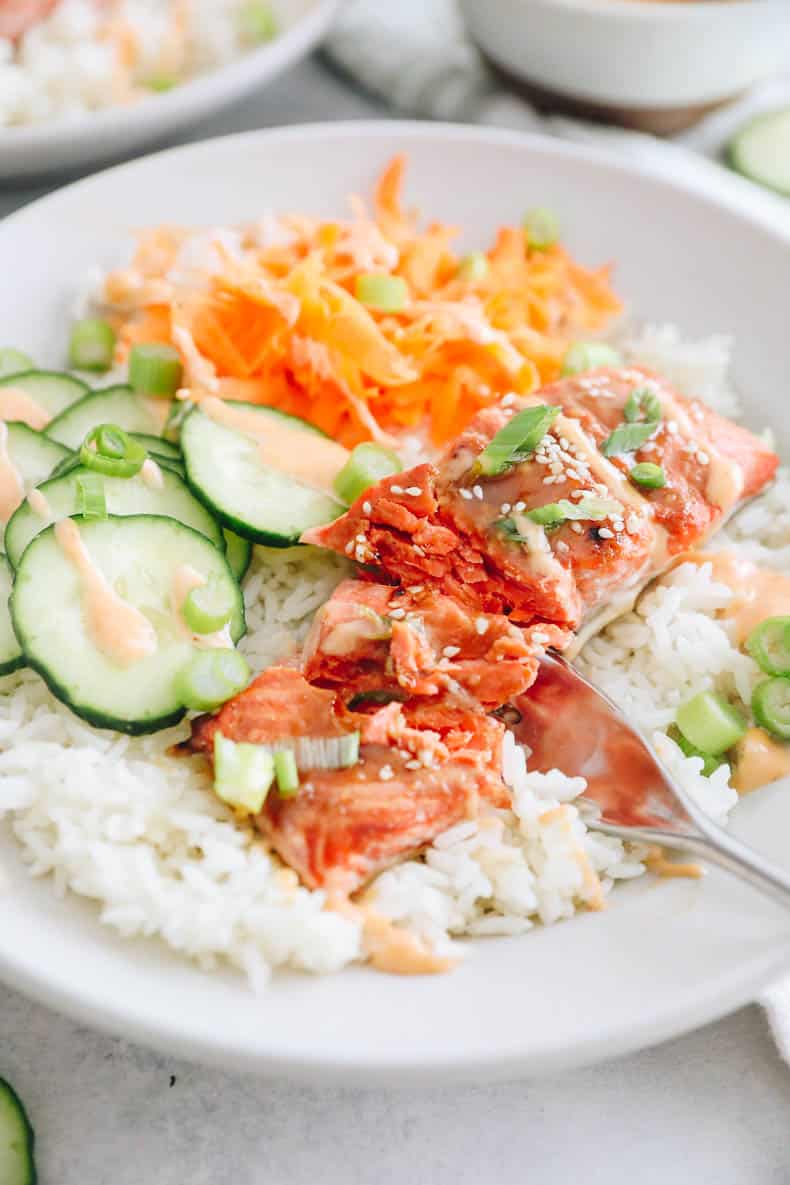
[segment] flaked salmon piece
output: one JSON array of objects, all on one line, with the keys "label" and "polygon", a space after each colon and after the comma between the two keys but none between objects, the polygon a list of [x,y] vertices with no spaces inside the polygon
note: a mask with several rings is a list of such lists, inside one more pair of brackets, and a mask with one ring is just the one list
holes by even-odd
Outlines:
[{"label": "flaked salmon piece", "polygon": [[335,692],[311,686],[295,668],[272,667],[213,716],[204,716],[192,721],[192,738],[181,746],[182,751],[204,753],[211,761],[216,730],[232,741],[274,745],[283,740],[335,736],[360,731],[359,761],[349,769],[300,771],[300,789],[294,798],[281,798],[273,787],[256,822],[283,860],[293,868],[308,887],[323,887],[349,894],[390,863],[418,850],[455,823],[475,814],[480,797],[504,807],[510,800],[500,774],[503,725],[489,717],[440,706],[426,717],[395,702],[369,715],[348,712]]},{"label": "flaked salmon piece", "polygon": [[405,589],[347,579],[318,612],[304,651],[304,669],[307,679],[322,686],[336,687],[346,703],[356,707],[366,696],[369,703],[386,702],[388,696],[408,700],[426,697],[450,708],[496,708],[528,688],[536,677],[540,655],[548,644],[561,649],[570,635],[554,626],[519,628],[505,617],[482,613],[429,587]]},{"label": "flaked salmon piece", "polygon": [[15,40],[23,35],[29,30],[46,19],[58,4],[60,0],[3,0],[0,4],[0,39]]},{"label": "flaked salmon piece", "polygon": [[659,428],[650,440],[636,451],[611,458],[613,464],[626,476],[636,463],[647,462],[662,466],[666,482],[662,488],[641,490],[650,505],[655,522],[666,532],[666,553],[671,556],[701,542],[725,520],[743,498],[757,493],[774,477],[779,457],[748,430],[714,412],[700,401],[684,398],[664,379],[641,366],[616,370],[604,369],[560,381],[545,388],[541,394],[545,401],[560,405],[568,415],[578,419],[584,429],[599,446],[623,421],[623,411],[632,392],[648,391],[658,396],[663,414]]}]

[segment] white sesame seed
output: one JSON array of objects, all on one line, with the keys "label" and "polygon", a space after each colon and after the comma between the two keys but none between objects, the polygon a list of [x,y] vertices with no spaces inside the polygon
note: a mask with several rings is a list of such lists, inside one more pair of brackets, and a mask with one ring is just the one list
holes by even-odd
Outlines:
[{"label": "white sesame seed", "polygon": [[471,491],[462,487],[459,492],[461,496],[464,500],[472,500],[473,495]]},{"label": "white sesame seed", "polygon": [[516,401],[517,397],[513,392],[505,394],[501,401],[501,406],[506,407],[512,405]]},{"label": "white sesame seed", "polygon": [[505,515],[509,513],[511,509],[511,504],[507,502],[503,502],[500,508],[500,512]]},{"label": "white sesame seed", "polygon": [[383,781],[391,780],[394,776],[394,772],[391,765],[387,764],[382,766],[379,772],[379,779]]},{"label": "white sesame seed", "polygon": [[391,492],[396,495],[402,495],[404,491],[400,485],[393,485],[389,488]]},{"label": "white sesame seed", "polygon": [[484,617],[480,616],[476,619],[475,624],[476,632],[481,636],[487,632],[489,628],[489,621]]},{"label": "white sesame seed", "polygon": [[362,506],[363,514],[370,515],[372,511],[372,506],[369,501],[365,501]]},{"label": "white sesame seed", "polygon": [[410,486],[405,489],[405,493],[410,496],[415,497],[419,497],[422,493],[422,488],[414,486]]},{"label": "white sesame seed", "polygon": [[575,533],[579,535],[583,533],[583,529],[580,523],[574,521],[570,523],[571,530]]},{"label": "white sesame seed", "polygon": [[549,640],[549,636],[546,634],[538,631],[532,632],[531,639],[538,645],[542,645],[546,644]]},{"label": "white sesame seed", "polygon": [[412,595],[416,595],[423,592],[425,586],[421,584],[411,586],[407,591]]},{"label": "white sesame seed", "polygon": [[472,487],[472,492],[475,498],[482,501],[483,499],[483,492],[482,488],[478,483]]},{"label": "white sesame seed", "polygon": [[569,441],[563,435],[559,440],[560,447],[567,450],[570,446]]},{"label": "white sesame seed", "polygon": [[366,559],[366,554],[365,549],[361,545],[357,545],[355,553],[355,558],[358,563],[364,563]]},{"label": "white sesame seed", "polygon": [[598,530],[598,534],[600,538],[609,539],[614,538],[614,532],[604,527],[599,527]]},{"label": "white sesame seed", "polygon": [[447,658],[452,658],[460,653],[460,647],[449,645],[444,647],[442,651],[442,655]]},{"label": "white sesame seed", "polygon": [[707,465],[710,459],[707,453],[701,450],[697,450],[697,459],[702,466]]},{"label": "white sesame seed", "polygon": [[562,554],[568,553],[569,549],[568,544],[562,540],[557,540],[555,546],[556,550]]},{"label": "white sesame seed", "polygon": [[514,510],[518,513],[522,513],[526,508],[526,503],[522,501],[518,501],[514,506]]},{"label": "white sesame seed", "polygon": [[345,551],[346,555],[351,555],[354,549],[354,542],[355,541],[351,540],[346,544]]},{"label": "white sesame seed", "polygon": [[421,762],[413,758],[406,761],[405,764],[405,768],[409,770],[416,770],[421,768]]},{"label": "white sesame seed", "polygon": [[641,525],[641,521],[638,515],[631,513],[626,520],[626,528],[628,532],[634,534],[638,533]]},{"label": "white sesame seed", "polygon": [[667,432],[672,435],[676,435],[678,432],[678,423],[674,420],[669,420],[666,425]]},{"label": "white sesame seed", "polygon": [[390,617],[395,620],[401,620],[405,618],[406,614],[405,609],[401,608],[395,608],[390,610]]},{"label": "white sesame seed", "polygon": [[366,542],[366,537],[364,533],[360,533],[356,535],[356,542],[363,544]]}]

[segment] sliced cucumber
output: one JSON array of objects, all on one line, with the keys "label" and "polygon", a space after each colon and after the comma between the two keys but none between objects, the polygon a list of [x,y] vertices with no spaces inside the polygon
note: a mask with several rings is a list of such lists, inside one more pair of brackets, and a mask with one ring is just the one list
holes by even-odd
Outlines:
[{"label": "sliced cucumber", "polygon": [[166,400],[149,399],[135,394],[128,386],[118,386],[90,393],[71,406],[48,425],[47,435],[72,449],[77,449],[91,429],[105,423],[113,423],[128,432],[157,436],[163,427],[168,414],[169,404]]},{"label": "sliced cucumber", "polygon": [[25,392],[34,402],[40,406],[54,419],[76,402],[82,399],[90,390],[87,384],[67,373],[32,370],[6,376],[0,379],[0,387],[11,387]]},{"label": "sliced cucumber", "polygon": [[[24,665],[24,658],[12,626],[8,602],[13,586],[13,571],[6,556],[0,555],[0,675],[6,675]],[[0,1165],[3,1158],[0,1154]]]},{"label": "sliced cucumber", "polygon": [[93,566],[115,593],[150,622],[156,634],[156,651],[125,666],[99,649],[90,634],[80,573],[59,544],[53,525],[37,536],[25,552],[17,572],[10,603],[13,625],[28,664],[40,674],[54,695],[95,726],[137,735],[156,731],[176,723],[185,712],[177,688],[178,676],[196,649],[172,602],[178,570],[186,565],[223,588],[235,606],[229,629],[235,643],[245,630],[243,598],[223,554],[201,534],[170,518],[142,515],[101,520],[74,519]]},{"label": "sliced cucumber", "polygon": [[34,1157],[34,1133],[21,1102],[9,1083],[0,1078],[0,1182],[4,1185],[36,1185],[37,1179]]},{"label": "sliced cucumber", "polygon": [[736,134],[727,146],[727,156],[731,166],[749,179],[790,197],[790,107],[758,115]]},{"label": "sliced cucumber", "polygon": [[223,527],[223,533],[226,545],[226,557],[236,580],[241,583],[249,568],[252,556],[252,544],[247,540]]},{"label": "sliced cucumber", "polygon": [[[219,524],[191,492],[184,481],[162,464],[162,488],[148,485],[140,474],[132,478],[104,477],[103,482],[108,514],[123,517],[142,514],[159,515],[175,519],[200,532],[222,551],[225,547],[224,538]],[[38,492],[46,499],[50,513],[45,516],[37,514],[27,499],[12,516],[6,529],[5,546],[9,561],[16,569],[26,548],[34,538],[53,523],[80,512],[78,478],[87,471],[80,465],[64,474],[42,483]]]},{"label": "sliced cucumber", "polygon": [[[306,529],[334,520],[346,509],[336,499],[262,462],[256,440],[242,432],[217,423],[196,406],[185,419],[181,433],[181,443],[188,481],[195,492],[225,525],[244,538],[272,546],[285,547],[296,543]],[[272,417],[284,417],[292,428],[307,435],[325,435],[312,425],[274,409],[251,404],[232,403],[261,417],[262,421]]]},{"label": "sliced cucumber", "polygon": [[[6,437],[6,452],[11,465],[18,475],[25,494],[50,474],[53,468],[70,454],[67,449],[21,422],[13,422],[5,425]],[[4,521],[0,512],[0,522]]]},{"label": "sliced cucumber", "polygon": [[179,447],[159,436],[149,435],[144,433],[132,432],[131,436],[146,448],[149,454],[157,458],[171,459],[175,461],[181,461],[181,453]]}]

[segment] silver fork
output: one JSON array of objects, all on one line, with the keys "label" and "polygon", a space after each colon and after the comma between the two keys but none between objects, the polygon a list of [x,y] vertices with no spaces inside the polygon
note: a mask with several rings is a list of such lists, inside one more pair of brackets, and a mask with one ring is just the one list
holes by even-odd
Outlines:
[{"label": "silver fork", "polygon": [[690,852],[734,874],[779,903],[790,907],[790,876],[715,824],[692,800],[664,766],[652,747],[630,723],[619,708],[561,657],[548,653],[542,660],[538,677],[528,692],[512,701],[513,715],[507,720],[518,741],[530,747],[529,769],[544,772],[557,767],[570,776],[583,776],[588,782],[583,800],[594,808],[584,814],[587,826],[627,841],[658,844]]}]

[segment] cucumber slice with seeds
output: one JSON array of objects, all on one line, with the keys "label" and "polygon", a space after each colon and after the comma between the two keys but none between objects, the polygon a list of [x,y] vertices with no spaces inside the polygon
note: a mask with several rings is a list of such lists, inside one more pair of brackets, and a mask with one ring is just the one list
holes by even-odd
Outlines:
[{"label": "cucumber slice with seeds", "polygon": [[[20,422],[12,422],[0,426],[0,441],[5,431],[5,450],[10,464],[20,480],[24,495],[49,475],[54,467],[70,455],[68,450],[41,433]],[[0,523],[4,523],[3,508],[0,508]]]},{"label": "cucumber slice with seeds", "polygon": [[756,116],[738,132],[728,144],[726,155],[731,167],[749,179],[786,196],[790,196],[790,107]]},{"label": "cucumber slice with seeds", "polygon": [[95,727],[113,729],[132,735],[150,733],[177,723],[185,713],[177,687],[179,675],[195,653],[195,646],[173,605],[173,592],[179,569],[186,566],[223,587],[234,606],[229,635],[235,644],[245,631],[243,597],[223,554],[201,534],[172,519],[147,514],[90,521],[73,518],[93,568],[99,572],[111,589],[150,623],[156,636],[155,651],[124,665],[97,647],[90,633],[80,573],[59,544],[51,525],[29,545],[18,568],[10,603],[13,625],[28,664],[40,674],[54,695]]},{"label": "cucumber slice with seeds", "polygon": [[30,370],[16,374],[8,375],[0,379],[0,387],[13,388],[23,391],[53,419],[57,417],[76,402],[85,397],[90,391],[88,385],[71,375],[63,372]]},{"label": "cucumber slice with seeds", "polygon": [[[186,417],[180,433],[188,483],[196,494],[220,519],[223,525],[250,541],[281,547],[294,545],[306,529],[332,521],[346,509],[336,498],[312,488],[282,470],[271,467],[260,459],[257,440],[243,432],[218,423],[196,407]],[[327,440],[322,432],[307,422],[267,407],[235,402],[231,405],[260,417],[263,425],[273,417],[284,418],[292,429],[304,434],[308,442],[314,436]]]},{"label": "cucumber slice with seeds", "polygon": [[34,1133],[20,1099],[8,1082],[0,1077],[0,1182],[4,1185],[36,1185],[37,1179],[34,1157]]},{"label": "cucumber slice with seeds", "polygon": [[[0,556],[0,675],[6,675],[25,665],[25,660],[13,629],[9,607],[9,599],[13,585],[13,570],[6,556]],[[0,1164],[2,1159],[0,1155]]]},{"label": "cucumber slice with seeds", "polygon": [[[162,464],[162,487],[149,486],[140,474],[132,478],[104,477],[103,482],[108,513],[120,517],[143,514],[152,514],[175,519],[200,532],[222,552],[226,546],[220,526],[199,500],[195,498],[183,480]],[[5,549],[10,563],[16,568],[30,542],[51,524],[79,513],[78,479],[88,471],[84,467],[78,466],[63,475],[44,482],[39,486],[39,492],[46,500],[50,514],[39,515],[26,499],[11,518],[5,532]]]},{"label": "cucumber slice with seeds", "polygon": [[47,435],[72,449],[77,449],[91,430],[102,424],[114,424],[128,432],[157,436],[163,427],[169,410],[169,404],[166,400],[148,399],[136,394],[127,386],[117,386],[93,392],[85,396],[50,423],[47,428]]}]

